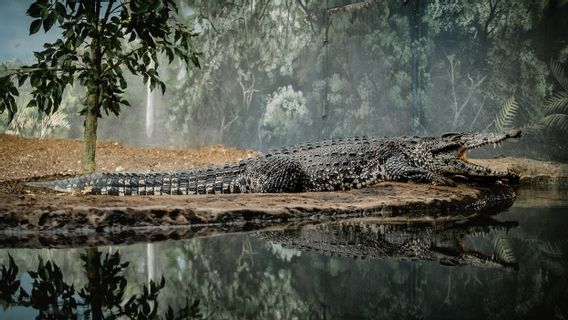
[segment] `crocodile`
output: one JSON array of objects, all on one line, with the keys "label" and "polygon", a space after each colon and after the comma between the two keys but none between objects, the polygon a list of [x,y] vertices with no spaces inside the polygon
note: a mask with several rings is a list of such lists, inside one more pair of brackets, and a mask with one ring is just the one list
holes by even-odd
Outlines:
[{"label": "crocodile", "polygon": [[298,229],[262,231],[255,234],[257,238],[300,252],[312,252],[324,255],[359,258],[435,261],[444,266],[472,266],[488,268],[504,268],[510,270],[519,270],[512,250],[493,249],[493,239],[501,239],[512,228],[518,227],[518,221],[498,221],[489,216],[483,215],[460,221],[408,223],[385,222],[374,218],[361,218],[309,225]]},{"label": "crocodile", "polygon": [[225,165],[175,172],[156,172],[138,173],[132,172],[94,173],[62,180],[28,182],[27,186],[50,188],[58,191],[91,194],[114,195],[170,195],[235,193],[264,193],[330,191],[357,189],[383,181],[413,182],[447,186],[456,186],[453,177],[503,179],[514,180],[519,177],[512,171],[500,171],[471,163],[466,156],[468,151],[489,144],[499,145],[507,139],[521,137],[521,129],[512,129],[498,133],[445,133],[438,137],[358,137],[334,139],[277,149],[266,154]]}]

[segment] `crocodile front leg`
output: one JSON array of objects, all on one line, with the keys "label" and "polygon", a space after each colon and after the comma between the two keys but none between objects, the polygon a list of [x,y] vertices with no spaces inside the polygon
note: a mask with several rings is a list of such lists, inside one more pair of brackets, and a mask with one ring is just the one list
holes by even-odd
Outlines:
[{"label": "crocodile front leg", "polygon": [[456,186],[455,182],[451,179],[425,169],[413,166],[405,159],[401,156],[397,156],[395,157],[391,157],[384,163],[384,172],[385,180],[404,182],[408,181],[418,183],[430,183],[434,185]]}]

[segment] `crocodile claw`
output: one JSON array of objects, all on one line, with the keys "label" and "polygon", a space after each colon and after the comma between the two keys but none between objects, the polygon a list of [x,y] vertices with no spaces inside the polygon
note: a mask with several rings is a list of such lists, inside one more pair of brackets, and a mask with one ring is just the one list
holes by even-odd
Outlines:
[{"label": "crocodile claw", "polygon": [[433,179],[432,184],[438,186],[448,186],[455,187],[457,184],[450,178],[445,177],[441,176],[438,176],[434,181]]}]

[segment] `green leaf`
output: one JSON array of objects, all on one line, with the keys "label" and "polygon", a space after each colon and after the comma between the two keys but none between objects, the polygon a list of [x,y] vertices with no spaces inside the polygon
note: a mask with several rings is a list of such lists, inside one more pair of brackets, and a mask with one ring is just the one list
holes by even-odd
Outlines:
[{"label": "green leaf", "polygon": [[30,78],[30,82],[33,88],[34,87],[38,87],[41,81],[41,77],[40,77],[39,73],[35,72],[31,74]]},{"label": "green leaf", "polygon": [[127,83],[123,77],[119,77],[120,87],[122,89],[126,89],[127,87]]},{"label": "green leaf", "polygon": [[11,95],[12,94],[14,96],[19,96],[19,93],[17,89],[13,86],[9,86],[8,89]]},{"label": "green leaf", "polygon": [[29,101],[29,102],[26,106],[26,108],[33,108],[37,106],[37,104],[35,100],[33,99]]},{"label": "green leaf", "polygon": [[36,59],[41,60],[43,59],[43,53],[41,52],[33,52],[33,53],[36,58]]},{"label": "green leaf", "polygon": [[69,6],[69,8],[73,11],[75,10],[76,0],[68,0],[67,2],[67,6]]},{"label": "green leaf", "polygon": [[66,10],[65,6],[60,2],[57,2],[55,6],[55,10],[59,16],[64,17],[65,17],[67,13]]},{"label": "green leaf", "polygon": [[41,19],[37,19],[33,21],[30,26],[29,33],[30,35],[34,34],[38,32],[42,24],[42,20]]},{"label": "green leaf", "polygon": [[28,15],[33,18],[39,18],[42,9],[41,5],[37,2],[34,2],[28,9],[26,13]]},{"label": "green leaf", "polygon": [[19,76],[18,81],[18,86],[20,86],[21,87],[25,82],[28,78],[28,74],[23,74]]},{"label": "green leaf", "polygon": [[122,99],[121,98],[120,103],[126,106],[130,106],[129,107],[131,106],[128,100]]},{"label": "green leaf", "polygon": [[510,96],[505,102],[501,108],[500,112],[496,116],[495,120],[496,128],[499,130],[504,130],[511,127],[513,124],[516,116],[519,109],[519,105],[516,100],[514,96]]},{"label": "green leaf", "polygon": [[43,22],[43,27],[45,32],[47,32],[50,30],[54,23],[56,19],[56,15],[55,11],[52,11],[49,15]]}]

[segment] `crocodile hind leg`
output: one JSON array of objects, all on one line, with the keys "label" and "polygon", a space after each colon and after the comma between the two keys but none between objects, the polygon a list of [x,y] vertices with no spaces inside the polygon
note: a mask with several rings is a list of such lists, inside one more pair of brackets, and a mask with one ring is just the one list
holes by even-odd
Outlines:
[{"label": "crocodile hind leg", "polygon": [[248,167],[245,175],[240,179],[246,179],[245,184],[250,185],[254,192],[272,193],[283,192],[301,192],[306,191],[311,182],[310,178],[307,174],[302,166],[298,161],[287,155],[278,155],[265,158],[260,162],[254,165]]},{"label": "crocodile hind leg", "polygon": [[384,175],[386,180],[405,182],[409,181],[417,183],[430,183],[434,185],[456,186],[455,182],[451,179],[425,169],[413,166],[406,160],[402,157],[391,157],[384,163]]}]

